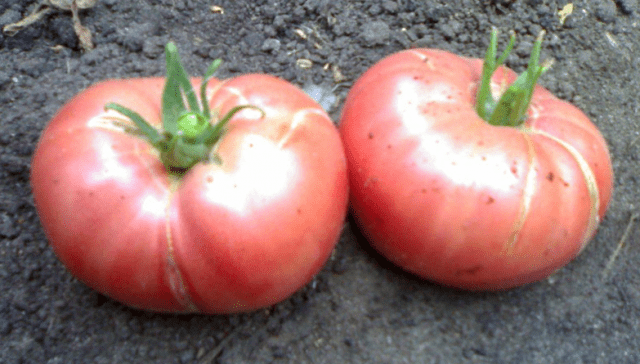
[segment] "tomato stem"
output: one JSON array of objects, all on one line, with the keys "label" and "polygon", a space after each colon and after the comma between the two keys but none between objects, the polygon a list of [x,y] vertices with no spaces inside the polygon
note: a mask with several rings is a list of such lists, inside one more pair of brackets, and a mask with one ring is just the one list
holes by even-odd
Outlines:
[{"label": "tomato stem", "polygon": [[542,40],[545,32],[541,31],[534,44],[528,65],[527,70],[518,77],[496,101],[493,97],[491,91],[491,79],[497,68],[502,65],[513,48],[515,41],[515,34],[511,32],[510,41],[500,57],[496,59],[497,47],[497,31],[494,27],[491,33],[490,43],[485,58],[482,73],[482,79],[478,91],[476,101],[476,110],[479,116],[492,125],[507,126],[517,126],[524,122],[537,80],[550,66],[549,62],[542,65],[539,64]]},{"label": "tomato stem", "polygon": [[105,105],[105,109],[111,109],[116,111],[122,114],[134,122],[139,129],[146,135],[152,145],[156,146],[160,144],[163,140],[163,136],[154,128],[149,124],[148,124],[144,118],[134,111],[124,107],[116,103],[111,102]]},{"label": "tomato stem", "polygon": [[162,132],[152,126],[137,113],[117,103],[109,103],[105,105],[105,110],[112,109],[124,115],[132,121],[155,148],[159,150],[161,159],[169,171],[180,175],[197,163],[204,161],[219,162],[219,158],[211,153],[213,147],[223,134],[227,124],[236,113],[246,108],[251,108],[259,110],[264,118],[264,111],[252,105],[244,105],[236,106],[218,120],[214,120],[206,96],[207,84],[222,62],[218,59],[214,60],[205,73],[200,87],[199,100],[192,86],[187,73],[181,63],[176,46],[171,42],[166,45],[166,64],[167,72],[166,81],[162,95]]},{"label": "tomato stem", "polygon": [[[203,78],[200,90],[200,99],[204,101],[207,99],[206,94],[206,86],[208,82],[213,76],[216,70],[217,70],[223,61],[219,59],[215,59],[212,63],[207,70]],[[203,114],[207,119],[211,119],[211,116],[209,107],[208,102],[202,102],[203,110]]]},{"label": "tomato stem", "polygon": [[252,105],[241,105],[233,108],[220,120],[211,128],[209,128],[201,133],[196,139],[196,143],[200,143],[211,144],[215,143],[220,137],[222,133],[223,129],[233,116],[238,112],[244,109],[249,108],[255,109],[261,112],[261,117],[265,117],[265,112],[261,109]]}]

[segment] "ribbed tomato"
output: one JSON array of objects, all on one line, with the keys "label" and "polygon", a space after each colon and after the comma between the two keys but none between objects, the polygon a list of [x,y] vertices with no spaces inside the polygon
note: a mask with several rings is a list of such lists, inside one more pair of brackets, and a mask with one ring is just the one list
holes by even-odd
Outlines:
[{"label": "ribbed tomato", "polygon": [[[162,108],[164,78],[151,78],[104,81],[82,92],[61,109],[43,132],[33,159],[31,180],[35,202],[46,234],[56,254],[74,275],[103,294],[134,307],[158,311],[219,313],[251,310],[273,304],[285,298],[311,280],[327,260],[340,234],[347,208],[348,190],[346,163],[338,131],[322,108],[295,86],[274,77],[262,75],[246,75],[221,82],[211,78],[206,89],[206,99],[212,115],[211,125],[238,105],[253,105],[235,113],[225,126],[226,132],[213,141],[203,160],[176,167],[163,164],[165,159],[131,119],[113,109],[105,110],[105,104],[115,102],[136,111],[163,137],[171,133],[162,129],[162,120],[166,113]],[[192,155],[199,146],[178,138],[194,132],[188,128],[174,132],[173,144],[186,143],[190,146],[179,153]]]},{"label": "ribbed tomato", "polygon": [[[492,125],[479,116],[477,96],[483,84],[483,61],[432,49],[416,49],[400,52],[381,60],[360,77],[349,93],[344,107],[340,128],[348,162],[352,208],[359,226],[375,248],[391,261],[416,275],[450,286],[474,290],[505,289],[545,278],[578,255],[593,236],[604,215],[612,193],[612,167],[606,143],[598,129],[579,109],[555,97],[533,81],[530,106],[522,108],[524,115],[512,125]],[[514,72],[498,64],[489,65],[487,88],[496,99],[517,79]],[[532,69],[531,63],[529,76],[539,76],[543,69]],[[488,101],[490,113],[500,103]],[[505,103],[518,104],[512,96]],[[526,75],[517,83],[520,89]]]}]

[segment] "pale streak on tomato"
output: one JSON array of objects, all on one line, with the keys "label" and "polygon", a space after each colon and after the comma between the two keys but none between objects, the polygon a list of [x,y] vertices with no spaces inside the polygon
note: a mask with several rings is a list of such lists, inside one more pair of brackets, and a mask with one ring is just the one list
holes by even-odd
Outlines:
[{"label": "pale streak on tomato", "polygon": [[108,109],[103,113],[96,116],[87,121],[87,128],[99,128],[121,133],[128,133],[136,129],[135,125],[132,121],[113,109]]},{"label": "pale streak on tomato", "polygon": [[596,178],[588,163],[580,152],[568,143],[550,134],[543,131],[525,127],[521,129],[524,133],[542,135],[556,142],[566,149],[573,157],[578,164],[584,176],[584,177],[591,201],[589,224],[584,234],[581,245],[580,252],[584,249],[591,238],[592,238],[596,231],[600,221],[599,215],[600,205],[600,194]]},{"label": "pale streak on tomato", "polygon": [[[278,148],[284,148],[289,141],[295,134],[299,128],[304,127],[304,124],[309,123],[310,117],[312,113],[315,117],[319,117],[321,121],[323,118],[324,111],[313,108],[309,108],[305,109],[299,110],[293,115],[293,121],[288,131],[282,136],[278,142]],[[316,118],[311,120],[317,120]]]},{"label": "pale streak on tomato", "polygon": [[[520,127],[495,127],[480,119],[475,111],[475,94],[481,75],[482,61],[460,57],[444,51],[426,50],[408,50],[385,58],[369,69],[353,86],[345,102],[340,128],[350,168],[351,202],[356,219],[373,246],[393,262],[414,273],[447,285],[470,289],[505,289],[544,278],[576,256],[592,236],[610,201],[612,186],[612,168],[605,141],[595,126],[576,108],[555,98],[540,86],[535,87],[529,117]],[[515,80],[516,74],[500,67],[492,79],[491,91],[497,95]]]},{"label": "pale streak on tomato", "polygon": [[176,261],[174,246],[174,233],[171,228],[171,208],[173,204],[170,203],[173,199],[175,192],[179,187],[177,182],[170,183],[170,190],[171,196],[165,204],[162,210],[165,216],[165,227],[167,247],[167,251],[166,256],[167,266],[164,272],[166,276],[167,283],[174,297],[179,303],[182,312],[191,312],[195,313],[200,311],[192,299],[184,280],[183,275]]},{"label": "pale streak on tomato", "polygon": [[536,190],[536,180],[537,174],[535,160],[536,160],[536,156],[532,141],[525,133],[523,136],[527,143],[529,160],[529,166],[523,189],[521,205],[518,219],[514,223],[512,230],[512,234],[506,244],[503,253],[508,254],[513,254],[517,242],[520,236],[521,231],[527,218],[533,198],[535,197]]}]

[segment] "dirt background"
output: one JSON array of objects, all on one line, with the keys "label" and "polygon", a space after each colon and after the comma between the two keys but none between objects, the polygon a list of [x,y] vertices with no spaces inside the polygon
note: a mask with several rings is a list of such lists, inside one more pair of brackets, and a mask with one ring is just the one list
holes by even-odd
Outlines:
[{"label": "dirt background", "polygon": [[[0,35],[0,326],[0,363],[551,363],[640,363],[640,229],[632,218],[640,206],[639,179],[640,45],[638,1],[580,0],[562,25],[558,12],[570,1],[536,0],[470,1],[395,0],[377,1],[313,0],[280,1],[100,0],[95,8],[81,11],[81,20],[93,34],[96,49],[83,53],[73,32],[70,13],[54,12],[13,37]],[[326,106],[336,122],[347,90],[366,68],[390,53],[412,47],[433,47],[481,58],[493,25],[502,31],[501,45],[512,28],[518,35],[517,47],[506,63],[521,72],[536,34],[543,28],[547,33],[542,59],[556,59],[553,67],[540,82],[561,98],[576,104],[598,125],[609,144],[616,175],[613,201],[598,233],[582,255],[548,280],[503,293],[470,293],[444,288],[403,273],[373,253],[350,219],[334,254],[322,272],[306,287],[286,301],[259,312],[226,316],[155,314],[127,308],[91,290],[68,274],[49,248],[35,212],[29,185],[29,162],[38,137],[48,120],[72,95],[102,79],[164,75],[163,45],[170,39],[177,43],[188,72],[200,76],[215,57],[226,60],[217,76],[228,77],[249,72],[273,73],[300,86],[316,85],[325,90]],[[0,0],[0,26],[16,21],[29,14],[37,1]],[[607,265],[620,242],[624,244],[612,265]],[[211,11],[214,4],[224,11]]]}]

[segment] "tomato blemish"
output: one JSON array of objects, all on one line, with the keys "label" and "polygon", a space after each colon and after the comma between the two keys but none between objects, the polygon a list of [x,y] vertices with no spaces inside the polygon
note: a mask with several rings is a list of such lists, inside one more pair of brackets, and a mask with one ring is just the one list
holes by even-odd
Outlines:
[{"label": "tomato blemish", "polygon": [[363,187],[365,188],[370,184],[376,184],[378,180],[378,178],[376,177],[370,177],[364,182]]},{"label": "tomato blemish", "polygon": [[477,265],[467,269],[461,269],[456,271],[455,274],[456,276],[467,275],[474,275],[484,268],[480,265]]},{"label": "tomato blemish", "polygon": [[553,172],[549,172],[546,177],[546,178],[549,182],[553,182],[555,176],[554,176]]}]

